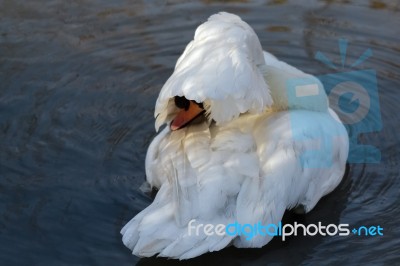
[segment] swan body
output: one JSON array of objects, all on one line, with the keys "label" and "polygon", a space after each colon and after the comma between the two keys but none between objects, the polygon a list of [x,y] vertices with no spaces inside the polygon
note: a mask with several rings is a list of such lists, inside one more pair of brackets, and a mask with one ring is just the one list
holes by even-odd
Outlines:
[{"label": "swan body", "polygon": [[[237,247],[261,247],[269,242],[273,236],[256,235],[250,241],[243,235],[207,235],[201,232],[197,235],[188,235],[188,223],[195,218],[197,223],[226,224],[237,222],[243,224],[278,224],[286,210],[302,205],[306,212],[310,211],[322,197],[332,191],[340,182],[344,173],[348,152],[348,139],[346,131],[336,114],[329,107],[327,97],[320,82],[316,78],[280,61],[272,55],[263,51],[255,32],[237,16],[223,12],[212,16],[196,30],[194,40],[188,45],[176,64],[175,71],[160,92],[155,109],[157,131],[161,125],[171,123],[179,111],[173,100],[175,96],[183,96],[190,100],[204,104],[205,113],[204,118],[195,120],[187,126],[176,130],[167,125],[150,144],[146,158],[147,183],[159,189],[153,203],[130,220],[121,231],[124,243],[136,256],[147,257],[155,255],[181,259],[193,258],[207,252],[217,251],[231,244]],[[287,88],[289,80],[301,80],[313,83],[319,88],[317,100],[311,103],[303,100],[292,101]]]}]

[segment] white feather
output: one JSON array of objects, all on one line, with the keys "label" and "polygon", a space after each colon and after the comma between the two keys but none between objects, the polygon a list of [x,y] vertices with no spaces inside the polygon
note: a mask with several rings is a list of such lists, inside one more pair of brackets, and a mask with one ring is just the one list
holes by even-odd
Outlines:
[{"label": "white feather", "polygon": [[[172,99],[176,95],[204,103],[210,121],[198,123],[176,131],[170,131],[168,126],[152,141],[146,157],[146,173],[149,184],[160,189],[153,203],[128,222],[122,230],[124,244],[138,256],[160,256],[183,259],[195,257],[207,252],[219,250],[230,244],[240,247],[260,247],[268,243],[272,237],[258,235],[248,241],[245,236],[214,235],[210,237],[200,230],[199,235],[188,235],[188,223],[195,218],[197,223],[228,224],[233,222],[246,223],[278,224],[285,210],[303,204],[307,213],[315,206],[321,197],[332,191],[339,183],[344,173],[348,150],[348,137],[345,129],[334,112],[328,107],[326,94],[322,92],[315,105],[289,102],[287,92],[287,81],[294,78],[302,78],[323,87],[316,78],[280,61],[272,55],[261,50],[261,46],[253,30],[237,16],[225,12],[212,16],[196,30],[194,39],[187,47],[178,61],[174,72],[161,90],[156,106],[156,128],[172,119],[177,110]],[[211,119],[218,123],[210,123]]]},{"label": "white feather", "polygon": [[163,87],[157,100],[155,112],[157,119],[156,130],[162,123],[168,123],[168,113],[173,103],[170,99],[175,96],[184,96],[188,99],[200,102],[209,101],[209,108],[210,118],[219,123],[225,123],[245,112],[260,113],[272,104],[272,100],[268,92],[268,87],[258,66],[265,65],[262,49],[257,36],[248,24],[242,21],[238,16],[222,12],[211,17],[197,29],[193,41],[189,43],[184,52],[177,62],[174,72]]}]

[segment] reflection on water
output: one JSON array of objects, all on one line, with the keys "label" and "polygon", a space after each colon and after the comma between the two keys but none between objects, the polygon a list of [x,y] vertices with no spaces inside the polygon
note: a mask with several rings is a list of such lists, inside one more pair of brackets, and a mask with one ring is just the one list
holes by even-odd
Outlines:
[{"label": "reflection on water", "polygon": [[384,228],[385,237],[294,237],[284,242],[275,239],[263,249],[241,250],[230,248],[217,253],[207,254],[190,262],[200,264],[216,262],[250,265],[270,263],[291,265],[300,264],[340,263],[355,264],[366,262],[393,264],[399,260],[400,233],[397,224],[399,214],[399,141],[397,131],[399,115],[396,111],[399,82],[400,42],[400,5],[395,1],[284,1],[280,0],[234,1],[113,1],[57,1],[0,1],[0,250],[0,258],[3,265],[58,265],[62,264],[109,265],[139,263],[143,265],[176,264],[173,260],[135,258],[123,245],[118,231],[131,217],[150,204],[151,198],[138,190],[144,179],[144,158],[147,147],[155,133],[153,116],[154,104],[160,88],[172,72],[176,59],[193,36],[195,28],[212,14],[222,10],[238,14],[253,27],[259,36],[263,47],[289,63],[316,75],[330,74],[332,70],[313,58],[317,51],[322,51],[337,65],[342,65],[336,40],[344,37],[349,43],[346,66],[336,71],[350,71],[350,65],[369,47],[374,55],[356,69],[376,69],[383,127],[380,132],[362,134],[357,141],[380,148],[382,159],[378,164],[350,164],[345,178],[337,190],[323,199],[309,215],[300,218],[286,213],[286,221],[300,220],[305,223],[348,223],[353,226],[380,225]]}]

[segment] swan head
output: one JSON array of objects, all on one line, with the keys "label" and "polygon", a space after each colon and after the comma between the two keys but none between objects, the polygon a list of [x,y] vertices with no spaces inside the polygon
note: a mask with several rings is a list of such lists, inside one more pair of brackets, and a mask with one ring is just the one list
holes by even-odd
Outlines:
[{"label": "swan head", "polygon": [[212,16],[204,23],[197,28],[194,38],[188,45],[178,60],[173,73],[162,88],[157,100],[155,109],[156,125],[156,131],[163,123],[171,123],[171,130],[176,130],[183,126],[204,112],[208,120],[213,120],[218,124],[226,123],[236,118],[243,113],[261,113],[268,107],[272,105],[272,99],[262,71],[265,62],[261,45],[257,36],[251,27],[237,16],[229,13],[222,12]]}]

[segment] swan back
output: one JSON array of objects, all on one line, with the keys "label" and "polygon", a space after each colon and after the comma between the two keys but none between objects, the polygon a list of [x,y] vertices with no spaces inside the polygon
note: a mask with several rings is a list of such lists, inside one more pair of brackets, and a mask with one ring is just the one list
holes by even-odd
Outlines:
[{"label": "swan back", "polygon": [[184,96],[188,99],[204,104],[208,118],[214,120],[218,124],[224,123],[236,118],[242,113],[248,112],[253,113],[260,113],[272,104],[272,99],[269,93],[269,88],[259,67],[266,65],[259,39],[251,27],[237,16],[229,13],[222,12],[212,16],[204,23],[197,28],[194,38],[188,45],[176,64],[174,72],[163,87],[157,100],[155,112],[157,130],[163,124],[170,121],[175,109],[173,96]]}]

